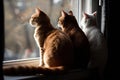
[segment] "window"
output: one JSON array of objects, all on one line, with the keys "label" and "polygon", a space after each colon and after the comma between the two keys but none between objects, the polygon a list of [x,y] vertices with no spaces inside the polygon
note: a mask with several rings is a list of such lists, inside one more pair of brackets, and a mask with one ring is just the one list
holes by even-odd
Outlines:
[{"label": "window", "polygon": [[[50,17],[52,25],[55,27],[56,27],[58,19],[59,15],[60,17],[60,12],[62,9],[66,11],[67,13],[70,10],[72,10],[78,22],[80,23],[81,17],[82,17],[82,13],[83,11],[92,12],[92,5],[91,7],[92,0],[57,0],[5,0],[3,1],[4,5],[4,16],[5,34],[5,42],[4,61],[14,60],[23,59],[34,58],[39,57],[39,50],[37,46],[33,37],[34,29],[34,28],[29,25],[29,21],[28,23],[30,17],[34,11],[35,8],[38,7],[46,13]],[[82,5],[83,4],[85,5]]]},{"label": "window", "polygon": [[67,12],[70,10],[72,10],[79,24],[82,16],[82,13],[85,12],[91,13],[96,10],[97,10],[97,2],[98,0],[63,0],[5,0],[3,1],[4,5],[4,14],[5,36],[5,42],[4,61],[17,60],[22,59],[26,59],[39,57],[39,50],[33,37],[34,29],[34,28],[29,25],[29,21],[28,23],[30,17],[34,11],[35,8],[38,7],[46,13],[50,17],[52,25],[55,27],[57,27],[56,24],[57,26],[58,17],[60,16],[60,12],[61,10],[65,10]]},{"label": "window", "polygon": [[38,7],[45,12],[46,12],[49,17],[50,17],[52,25],[53,25],[55,28],[57,24],[57,20],[60,14],[60,12],[63,8],[65,11],[72,10],[70,9],[78,11],[78,8],[73,8],[76,3],[77,5],[77,0],[76,1],[72,0],[4,0],[4,15],[5,33],[5,44],[4,61],[15,60],[20,59],[24,59],[33,58],[39,57],[39,50],[37,46],[33,37],[34,29],[34,28],[29,25],[28,21],[30,17],[34,11],[35,8]]},{"label": "window", "polygon": [[[0,4],[1,4],[5,6],[3,7],[4,13],[4,15],[0,16],[5,18],[0,21],[4,20],[4,25],[1,26],[0,29],[2,31],[1,33],[5,32],[5,35],[1,34],[0,33],[1,45],[3,45],[5,41],[5,43],[4,54],[4,61],[3,67],[8,66],[10,66],[18,64],[20,65],[28,63],[29,64],[34,63],[31,65],[38,64],[39,60],[39,51],[37,46],[34,40],[33,35],[34,28],[33,28],[29,25],[28,20],[33,12],[35,7],[39,7],[48,14],[54,27],[56,27],[57,18],[58,18],[60,13],[59,13],[62,9],[66,11],[71,10],[73,11],[75,16],[77,19],[77,20],[79,24],[82,16],[82,13],[85,12],[91,13],[95,11],[96,10],[98,10],[99,15],[98,18],[98,23],[100,27],[102,32],[104,33],[105,28],[106,30],[105,35],[109,42],[109,45],[111,49],[109,49],[110,55],[111,53],[112,48],[111,45],[111,31],[113,31],[113,30],[111,27],[110,18],[111,20],[111,15],[112,11],[111,10],[111,6],[112,2],[108,0],[0,0],[1,1]],[[13,78],[9,77],[4,79],[7,80],[13,80]],[[0,52],[3,53],[3,49],[1,49]],[[109,63],[110,67],[109,68],[111,67],[111,62]],[[1,61],[2,60],[2,56],[0,56]],[[0,79],[2,80],[1,76]],[[5,40],[4,42],[3,39]],[[99,6],[98,4],[99,2]],[[112,30],[110,30],[111,28]],[[4,36],[4,38],[2,37]],[[3,1],[3,4],[2,3]],[[2,12],[2,9],[1,10]],[[2,22],[1,23],[2,25]],[[110,58],[111,60],[111,57]],[[108,72],[109,74],[109,71]]]},{"label": "window", "polygon": [[[5,0],[3,1],[4,7],[4,21],[5,29],[4,27],[5,37],[4,62],[3,66],[6,67],[6,66],[19,65],[38,65],[39,63],[39,50],[33,37],[34,32],[34,28],[30,26],[28,21],[29,21],[30,16],[34,13],[34,9],[37,7],[38,7],[46,13],[50,18],[51,22],[54,27],[58,27],[57,26],[58,17],[60,16],[60,12],[61,10],[65,10],[67,12],[70,10],[72,10],[79,24],[82,17],[82,13],[85,12],[91,13],[97,10],[97,1],[99,0]],[[6,80],[6,77],[5,78]]]},{"label": "window", "polygon": [[5,0],[3,1],[4,7],[4,23],[5,29],[4,27],[5,37],[5,41],[4,58],[4,62],[11,61],[11,60],[14,61],[24,59],[33,59],[38,57],[39,59],[39,50],[33,37],[34,32],[34,28],[29,24],[29,20],[30,16],[34,13],[34,9],[37,7],[38,7],[42,10],[50,17],[52,25],[55,27],[57,27],[57,25],[58,17],[60,16],[60,12],[61,10],[65,10],[67,12],[70,10],[72,10],[79,24],[82,16],[82,13],[85,12],[91,13],[96,10],[97,10],[97,2],[98,0],[63,0]]}]

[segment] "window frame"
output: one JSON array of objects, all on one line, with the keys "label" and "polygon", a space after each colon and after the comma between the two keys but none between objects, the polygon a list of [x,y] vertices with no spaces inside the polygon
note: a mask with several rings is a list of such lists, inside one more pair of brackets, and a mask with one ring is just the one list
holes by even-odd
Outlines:
[{"label": "window frame", "polygon": [[[24,65],[22,66],[27,65],[31,65],[29,64],[33,63],[37,66],[39,65],[38,62],[39,62],[39,58],[37,56],[36,58],[32,58],[20,59],[13,60],[3,61],[3,67],[10,67],[16,65]],[[74,12],[77,12],[73,14],[75,15],[73,16],[77,17],[76,18],[78,22],[78,25],[80,20],[79,18],[81,16],[79,15],[80,12],[79,7],[82,7],[80,6],[79,6],[79,2],[80,4],[82,0],[75,0],[77,1],[71,0],[71,4],[75,5],[72,7],[72,11]],[[77,7],[77,9],[73,9],[76,8]],[[78,13],[77,15],[76,13]],[[36,65],[36,64],[37,64],[38,65]]]},{"label": "window frame", "polygon": [[[23,66],[28,65],[28,66],[32,65],[37,66],[39,65],[39,57],[35,57],[37,58],[31,58],[21,59],[15,60],[3,61],[3,67],[9,67],[17,65],[17,66],[22,65]],[[86,11],[82,8],[83,6],[84,0],[77,0],[76,1],[75,3],[74,0],[73,0],[72,4],[74,4],[74,6],[72,7],[72,11],[77,13],[73,13],[75,16],[77,20],[79,25],[80,25],[80,23],[82,16],[83,11]],[[90,1],[95,2],[93,0],[89,0]],[[73,9],[74,8],[76,8],[77,6],[77,9]],[[87,0],[85,0],[86,2]],[[92,9],[92,11],[93,11],[93,10]]]}]

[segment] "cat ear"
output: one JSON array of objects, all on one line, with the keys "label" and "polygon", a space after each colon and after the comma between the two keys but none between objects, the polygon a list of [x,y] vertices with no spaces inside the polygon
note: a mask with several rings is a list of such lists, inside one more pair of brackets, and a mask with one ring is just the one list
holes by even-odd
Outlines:
[{"label": "cat ear", "polygon": [[63,9],[61,12],[61,14],[64,18],[67,14]]},{"label": "cat ear", "polygon": [[84,12],[83,15],[85,18],[89,18],[88,14]]},{"label": "cat ear", "polygon": [[37,14],[40,14],[40,9],[38,8],[36,8],[35,11]]},{"label": "cat ear", "polygon": [[73,15],[73,13],[70,9],[69,14],[70,15],[74,16]]},{"label": "cat ear", "polygon": [[97,15],[97,11],[96,11],[92,13],[95,17]]}]

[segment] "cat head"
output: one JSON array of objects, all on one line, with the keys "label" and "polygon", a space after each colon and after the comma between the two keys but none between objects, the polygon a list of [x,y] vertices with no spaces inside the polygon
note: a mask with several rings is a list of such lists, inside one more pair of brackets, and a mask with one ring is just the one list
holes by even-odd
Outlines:
[{"label": "cat head", "polygon": [[81,20],[81,25],[79,26],[84,27],[88,27],[96,25],[96,18],[97,12],[96,11],[91,14],[85,13],[84,11],[83,16]]},{"label": "cat head", "polygon": [[35,13],[33,13],[29,21],[32,26],[35,27],[39,26],[43,24],[50,23],[50,20],[48,16],[42,11],[38,8],[36,8],[35,11]]},{"label": "cat head", "polygon": [[69,26],[73,25],[77,23],[76,17],[75,19],[75,16],[74,16],[72,11],[69,11],[69,13],[66,13],[66,12],[62,10],[61,13],[61,15],[58,20],[58,27],[62,28],[60,29],[71,27]]}]

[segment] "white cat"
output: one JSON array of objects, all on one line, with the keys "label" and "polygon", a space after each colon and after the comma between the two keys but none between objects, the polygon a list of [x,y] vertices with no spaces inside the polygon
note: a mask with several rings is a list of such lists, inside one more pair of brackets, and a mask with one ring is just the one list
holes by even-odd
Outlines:
[{"label": "white cat", "polygon": [[90,43],[91,58],[90,62],[88,67],[91,68],[96,68],[98,69],[98,73],[100,80],[101,80],[105,79],[102,77],[104,77],[103,75],[107,60],[108,53],[107,50],[107,44],[105,39],[103,33],[101,33],[101,32],[97,27],[96,17],[97,13],[95,12],[91,14],[85,13],[83,13],[83,18],[82,18],[80,26],[83,31],[86,35]]}]

